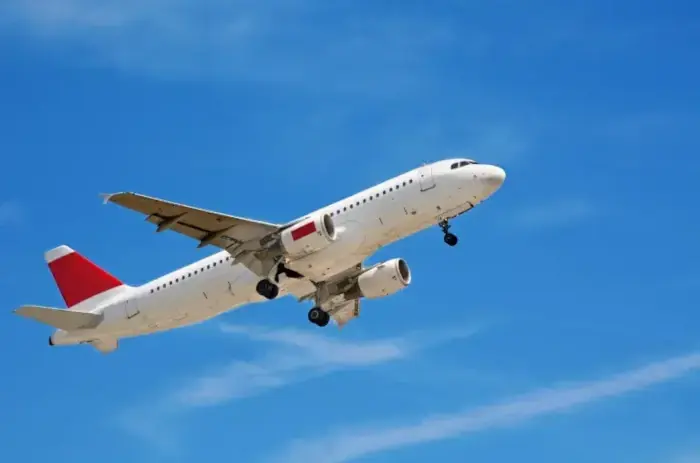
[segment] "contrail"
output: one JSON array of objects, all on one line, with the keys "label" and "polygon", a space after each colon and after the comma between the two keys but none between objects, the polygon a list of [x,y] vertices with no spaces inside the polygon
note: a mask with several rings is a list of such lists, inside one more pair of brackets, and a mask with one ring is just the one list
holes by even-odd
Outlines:
[{"label": "contrail", "polygon": [[371,426],[346,428],[327,435],[293,441],[271,461],[290,463],[344,463],[372,454],[417,444],[453,438],[460,435],[513,425],[543,416],[562,412],[603,399],[624,395],[682,377],[700,368],[700,353],[693,353],[657,362],[600,380],[569,387],[561,387],[542,390],[496,404],[452,414],[428,417],[415,424],[391,426]]}]

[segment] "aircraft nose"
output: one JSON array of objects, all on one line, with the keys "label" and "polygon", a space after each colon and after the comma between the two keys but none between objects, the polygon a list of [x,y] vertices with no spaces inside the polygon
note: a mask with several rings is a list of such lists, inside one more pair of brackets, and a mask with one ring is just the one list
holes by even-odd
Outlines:
[{"label": "aircraft nose", "polygon": [[490,166],[485,166],[481,176],[481,180],[490,191],[493,192],[499,188],[503,183],[506,177],[505,171],[500,167],[492,165],[488,165]]}]

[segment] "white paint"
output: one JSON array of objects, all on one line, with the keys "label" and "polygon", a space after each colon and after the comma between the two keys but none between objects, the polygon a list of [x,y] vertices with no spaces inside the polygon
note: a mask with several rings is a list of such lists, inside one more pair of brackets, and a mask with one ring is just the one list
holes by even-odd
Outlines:
[{"label": "white paint", "polygon": [[[288,263],[290,267],[319,283],[362,262],[380,248],[465,211],[478,204],[495,192],[505,179],[504,170],[492,165],[472,164],[453,169],[452,165],[464,159],[450,159],[420,167],[318,210],[307,216],[331,215],[337,236],[327,247]],[[94,329],[67,332],[59,330],[50,339],[54,345],[65,345],[102,340],[103,352],[116,345],[115,340],[182,327],[203,321],[247,304],[267,301],[254,290],[259,277],[235,260],[224,250],[138,287],[125,286],[112,297],[102,298],[84,311],[104,314],[104,321]],[[314,291],[314,286],[309,281],[282,278],[279,296],[292,295],[300,297]]]}]

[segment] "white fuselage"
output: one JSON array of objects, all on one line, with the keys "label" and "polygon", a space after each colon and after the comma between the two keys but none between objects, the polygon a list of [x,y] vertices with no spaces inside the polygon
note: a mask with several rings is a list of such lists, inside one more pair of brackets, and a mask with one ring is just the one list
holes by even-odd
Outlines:
[{"label": "white fuselage", "polygon": [[[339,238],[326,248],[291,262],[288,266],[304,275],[307,279],[282,278],[279,296],[291,294],[300,297],[314,291],[314,285],[308,280],[321,281],[362,262],[383,246],[467,211],[491,195],[503,181],[503,171],[495,166],[475,164],[452,168],[461,159],[450,159],[417,168],[314,212],[331,214]],[[230,256],[228,252],[222,251],[139,286],[116,288],[102,295],[99,306],[90,307],[90,312],[104,314],[104,321],[94,329],[65,332],[59,330],[52,337],[53,344],[73,344],[105,337],[115,339],[152,333],[197,323],[250,303],[267,301],[256,292],[255,286],[260,278]]]}]

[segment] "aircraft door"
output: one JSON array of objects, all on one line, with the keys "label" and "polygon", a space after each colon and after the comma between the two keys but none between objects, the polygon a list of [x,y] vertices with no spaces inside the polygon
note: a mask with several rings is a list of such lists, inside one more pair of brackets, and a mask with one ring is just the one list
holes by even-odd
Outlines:
[{"label": "aircraft door", "polygon": [[421,191],[426,191],[431,189],[435,187],[435,182],[432,173],[432,166],[426,165],[421,167],[418,171],[420,185]]},{"label": "aircraft door", "polygon": [[140,313],[138,309],[138,304],[136,299],[130,299],[125,302],[124,307],[125,305],[126,319],[130,319],[136,316]]}]

